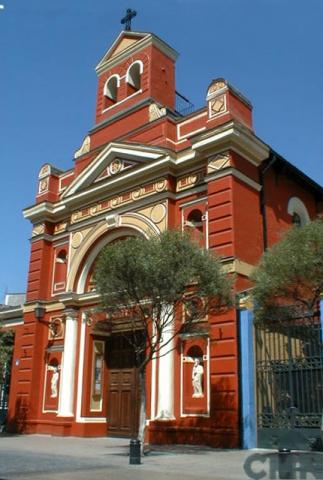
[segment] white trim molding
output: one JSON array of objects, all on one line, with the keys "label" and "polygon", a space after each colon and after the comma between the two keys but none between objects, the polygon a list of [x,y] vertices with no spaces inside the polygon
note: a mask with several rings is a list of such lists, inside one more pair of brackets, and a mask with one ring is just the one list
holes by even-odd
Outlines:
[{"label": "white trim molding", "polygon": [[225,150],[233,150],[244,157],[254,165],[259,166],[263,160],[267,159],[269,155],[269,147],[251,132],[250,130],[234,121],[232,121],[221,126],[196,136],[191,139],[192,145],[192,149],[201,152],[206,151],[212,148],[212,155]]},{"label": "white trim molding", "polygon": [[288,202],[287,210],[289,215],[294,216],[292,215],[296,213],[300,218],[301,222],[301,226],[303,226],[310,222],[310,217],[307,209],[304,203],[297,197],[291,197]]}]

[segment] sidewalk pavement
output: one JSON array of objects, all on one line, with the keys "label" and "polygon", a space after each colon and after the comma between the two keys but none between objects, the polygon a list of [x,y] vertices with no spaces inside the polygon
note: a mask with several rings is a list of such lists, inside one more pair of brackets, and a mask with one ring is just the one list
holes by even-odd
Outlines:
[{"label": "sidewalk pavement", "polygon": [[287,478],[307,480],[323,479],[323,453],[305,452],[295,452],[279,461],[277,452],[265,450],[219,450],[198,446],[160,446],[152,448],[149,454],[144,456],[141,465],[129,465],[129,439],[109,438],[92,438],[54,437],[43,435],[24,435],[16,436],[0,435],[0,480],[75,480],[149,480],[177,480],[210,479],[217,480],[272,479]]}]

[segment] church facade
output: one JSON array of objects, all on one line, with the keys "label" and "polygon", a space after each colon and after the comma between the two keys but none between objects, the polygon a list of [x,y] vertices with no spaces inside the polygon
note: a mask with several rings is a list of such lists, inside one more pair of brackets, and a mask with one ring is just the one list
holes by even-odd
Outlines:
[{"label": "church facade", "polygon": [[[95,261],[104,246],[130,236],[140,236],[143,240],[170,228],[181,228],[199,239],[201,245],[216,252],[229,272],[234,273],[237,293],[246,291],[251,287],[249,275],[265,249],[279,239],[283,231],[296,222],[303,224],[322,212],[322,189],[276,153],[254,134],[251,103],[222,77],[206,83],[205,106],[196,111],[183,113],[175,104],[178,98],[187,103],[175,90],[175,65],[177,54],[169,45],[151,33],[125,31],[121,33],[96,68],[98,79],[95,124],[85,137],[74,156],[74,164],[69,171],[61,171],[47,163],[40,168],[35,204],[23,211],[33,227],[26,303],[23,309],[24,322],[16,328],[7,428],[21,432],[84,436],[134,436],[138,423],[139,386],[136,371],[123,336],[109,331],[103,321],[98,322],[91,313],[99,301],[92,275]],[[253,414],[246,405],[248,395],[253,395],[254,384],[247,372],[246,330],[246,305],[241,305],[206,319],[200,334],[178,337],[176,349],[165,356],[152,361],[147,370],[147,440],[152,443],[198,443],[221,447],[240,447],[247,434],[245,419]]]}]

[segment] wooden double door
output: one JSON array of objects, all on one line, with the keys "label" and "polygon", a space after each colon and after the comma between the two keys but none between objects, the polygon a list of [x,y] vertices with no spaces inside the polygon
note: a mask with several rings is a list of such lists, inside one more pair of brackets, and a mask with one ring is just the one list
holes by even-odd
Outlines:
[{"label": "wooden double door", "polygon": [[137,435],[139,420],[139,390],[138,373],[135,362],[135,355],[129,343],[125,337],[121,335],[112,335],[111,339],[107,342],[107,347],[108,383],[108,402],[107,407],[108,435],[113,436],[131,437]]}]

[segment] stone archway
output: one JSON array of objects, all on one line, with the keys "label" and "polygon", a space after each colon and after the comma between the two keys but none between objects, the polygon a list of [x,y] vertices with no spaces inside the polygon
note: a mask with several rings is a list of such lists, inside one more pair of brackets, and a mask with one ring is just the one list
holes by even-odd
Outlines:
[{"label": "stone archway", "polygon": [[[102,385],[100,401],[102,405],[106,405],[107,430],[108,435],[130,437],[136,434],[139,421],[139,387],[138,376],[133,354],[131,352],[130,345],[124,342],[124,332],[120,335],[114,333],[111,337],[103,335],[101,331],[96,332],[94,327],[90,332],[83,321],[83,333],[80,340],[80,349],[86,357],[96,343],[101,343],[105,358],[103,369],[100,374]],[[88,287],[91,274],[97,257],[102,249],[108,244],[130,236],[139,236],[144,239],[157,232],[151,228],[149,222],[141,220],[140,215],[129,213],[118,219],[115,226],[111,227],[109,223],[110,217],[104,222],[100,222],[85,235],[70,264],[68,285],[78,296],[85,299],[89,293]],[[96,374],[96,367],[95,360],[88,360],[84,357],[83,365],[79,371],[79,378],[85,374],[88,382],[93,382]],[[89,392],[91,403],[93,399],[93,386],[86,387],[85,391]],[[91,310],[95,299],[95,294],[91,298]],[[105,408],[100,407],[103,414]],[[88,397],[84,401],[89,402]]]},{"label": "stone archway", "polygon": [[80,294],[84,293],[84,289],[86,280],[89,270],[95,259],[104,246],[120,237],[127,235],[129,236],[140,235],[144,238],[148,238],[153,235],[157,235],[161,232],[152,221],[143,215],[138,213],[129,212],[121,215],[115,215],[113,225],[109,224],[112,216],[108,216],[106,220],[99,223],[94,227],[83,237],[82,232],[75,232],[74,236],[78,235],[80,239],[79,244],[68,268],[67,291],[73,291]]}]

